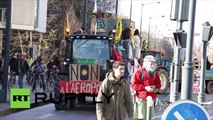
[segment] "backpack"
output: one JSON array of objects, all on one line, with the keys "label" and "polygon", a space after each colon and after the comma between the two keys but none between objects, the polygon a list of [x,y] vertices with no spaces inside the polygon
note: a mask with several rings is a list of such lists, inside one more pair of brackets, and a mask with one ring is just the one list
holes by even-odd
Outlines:
[{"label": "backpack", "polygon": [[[141,75],[140,82],[138,83],[142,83],[142,81],[144,78],[144,72],[143,71],[145,70],[141,69],[142,74]],[[156,70],[154,73],[154,80],[156,80]]]}]

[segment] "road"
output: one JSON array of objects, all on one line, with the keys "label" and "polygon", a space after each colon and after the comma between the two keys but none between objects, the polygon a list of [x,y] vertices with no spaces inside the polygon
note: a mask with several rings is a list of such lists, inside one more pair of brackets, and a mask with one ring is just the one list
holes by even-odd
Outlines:
[{"label": "road", "polygon": [[[66,111],[56,111],[54,107],[54,104],[49,104],[35,108],[26,110],[1,117],[0,120],[60,120],[58,119],[63,120],[96,120],[95,105],[91,103],[91,104],[82,105],[78,105],[74,110]],[[213,116],[213,105],[209,105],[206,107],[210,116]],[[162,100],[168,100],[169,98],[169,94],[165,94],[163,95],[158,95],[158,98]],[[213,100],[213,94],[206,94],[206,101],[208,101]],[[164,111],[165,110],[158,111],[160,110],[155,110],[157,111],[157,115],[162,115]],[[197,94],[193,94],[193,99],[196,100],[197,98]]]},{"label": "road", "polygon": [[94,105],[90,105],[81,107],[81,106],[74,110],[70,111],[56,111],[54,107],[54,104],[46,104],[48,105],[41,106],[36,108],[23,111],[15,113],[5,116],[1,117],[0,120],[96,120],[95,110],[95,106]]}]

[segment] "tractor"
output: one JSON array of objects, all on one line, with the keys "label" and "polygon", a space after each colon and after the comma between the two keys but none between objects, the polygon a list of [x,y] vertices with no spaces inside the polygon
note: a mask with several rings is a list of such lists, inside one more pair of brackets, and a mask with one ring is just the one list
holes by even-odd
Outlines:
[{"label": "tractor", "polygon": [[143,60],[143,58],[147,55],[151,55],[155,57],[156,58],[157,66],[158,64],[157,71],[160,77],[161,83],[161,87],[159,93],[161,94],[165,93],[169,85],[169,74],[170,66],[169,66],[172,61],[173,60],[162,60],[161,57],[163,54],[159,51],[141,51],[141,60]]},{"label": "tractor", "polygon": [[[55,84],[55,94],[54,92],[55,101],[60,101],[59,103],[55,103],[55,110],[62,110],[67,109],[74,108],[77,102],[80,103],[85,102],[86,96],[93,96],[93,101],[95,101],[95,97],[97,94],[102,81],[103,81],[107,72],[111,69],[113,61],[113,56],[112,52],[114,43],[114,37],[105,35],[75,35],[67,37],[66,54],[64,60],[63,67],[62,71],[58,74]],[[66,99],[69,98],[69,100]]]}]

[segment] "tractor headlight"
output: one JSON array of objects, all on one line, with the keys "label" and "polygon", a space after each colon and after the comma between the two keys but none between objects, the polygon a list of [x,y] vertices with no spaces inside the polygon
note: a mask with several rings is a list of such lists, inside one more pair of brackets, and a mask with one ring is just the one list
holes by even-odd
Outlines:
[{"label": "tractor headlight", "polygon": [[67,62],[65,61],[62,63],[65,65],[67,65]]},{"label": "tractor headlight", "polygon": [[68,58],[66,58],[66,61],[70,61],[70,59]]}]

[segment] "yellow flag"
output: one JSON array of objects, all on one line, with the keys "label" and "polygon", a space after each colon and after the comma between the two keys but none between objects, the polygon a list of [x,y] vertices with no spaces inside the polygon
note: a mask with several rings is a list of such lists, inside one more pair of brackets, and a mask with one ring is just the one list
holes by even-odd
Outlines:
[{"label": "yellow flag", "polygon": [[64,36],[68,36],[70,31],[70,26],[69,17],[67,13],[66,16],[66,22],[64,28]]},{"label": "yellow flag", "polygon": [[117,20],[116,31],[115,38],[115,42],[118,43],[120,41],[122,33],[122,21],[121,17],[118,17]]},{"label": "yellow flag", "polygon": [[134,37],[135,27],[134,23],[130,23],[132,24],[131,27],[131,34],[130,32],[131,35],[130,36],[131,42],[135,42],[133,40]]}]

